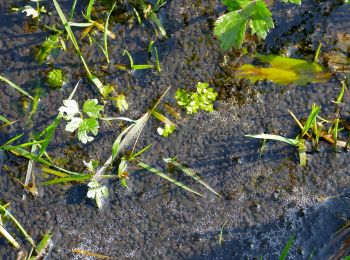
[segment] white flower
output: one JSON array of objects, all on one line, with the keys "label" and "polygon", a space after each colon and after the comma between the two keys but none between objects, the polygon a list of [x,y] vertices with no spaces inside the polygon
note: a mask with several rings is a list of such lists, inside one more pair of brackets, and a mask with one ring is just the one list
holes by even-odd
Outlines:
[{"label": "white flower", "polygon": [[83,119],[78,117],[73,117],[69,123],[67,123],[65,130],[69,132],[73,132],[77,129],[78,129],[80,125],[83,121]]},{"label": "white flower", "polygon": [[22,13],[25,12],[26,12],[26,16],[32,16],[32,18],[35,18],[39,16],[39,14],[33,7],[26,5],[28,6],[25,6],[22,12]]},{"label": "white flower", "polygon": [[64,106],[61,106],[59,109],[59,113],[60,111],[63,115],[63,119],[64,118],[67,120],[72,120],[72,119],[75,115],[80,113],[79,107],[78,103],[74,100],[64,100],[63,102]]}]

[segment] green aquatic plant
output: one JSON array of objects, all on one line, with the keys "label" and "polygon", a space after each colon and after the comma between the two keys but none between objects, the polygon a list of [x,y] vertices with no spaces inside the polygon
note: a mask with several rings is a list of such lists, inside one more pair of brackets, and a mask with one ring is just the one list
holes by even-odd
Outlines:
[{"label": "green aquatic plant", "polygon": [[166,37],[166,32],[160,20],[157,15],[158,11],[166,4],[166,0],[157,0],[157,1],[153,6],[145,1],[146,0],[132,0],[131,3],[134,7],[134,11],[137,17],[137,19],[140,25],[142,23],[142,19],[140,13],[143,14],[142,17],[147,20],[151,20],[158,28],[163,37]]},{"label": "green aquatic plant", "polygon": [[106,186],[102,185],[94,178],[87,184],[89,188],[88,190],[87,197],[95,200],[96,204],[99,209],[102,208],[102,203],[104,198],[108,198],[109,194],[108,189]]},{"label": "green aquatic plant", "polygon": [[64,82],[64,75],[62,70],[60,69],[54,69],[48,72],[50,73],[47,74],[47,78],[46,80],[48,85],[52,88],[60,88],[63,86]]},{"label": "green aquatic plant", "polygon": [[56,33],[48,36],[44,42],[39,46],[35,53],[35,57],[36,59],[39,63],[43,63],[47,60],[48,56],[52,53],[52,51],[58,48],[62,48],[65,49],[65,44],[61,37],[62,33],[60,31]]},{"label": "green aquatic plant", "polygon": [[[307,160],[305,141],[304,137],[312,138],[312,135],[308,131],[311,129],[315,135],[319,134],[320,129],[316,127],[317,123],[316,119],[318,114],[320,111],[321,107],[314,104],[313,103],[311,111],[305,124],[301,124],[294,114],[290,111],[289,111],[296,122],[301,129],[301,134],[296,136],[294,139],[286,138],[282,136],[270,134],[244,135],[247,137],[256,138],[266,140],[271,140],[280,141],[296,147],[298,149],[299,157],[299,161],[301,166],[306,166]],[[319,136],[315,138],[319,139]]]},{"label": "green aquatic plant", "polygon": [[154,68],[154,65],[150,64],[134,64],[133,58],[132,57],[130,53],[126,50],[124,50],[122,55],[127,55],[127,56],[129,59],[130,64],[130,68],[133,70],[137,70],[150,69]]},{"label": "green aquatic plant", "polygon": [[[219,17],[215,22],[214,33],[219,39],[221,48],[225,50],[231,49],[232,47],[236,49],[240,48],[243,42],[245,33],[248,25],[251,30],[251,34],[256,34],[258,38],[265,39],[270,29],[274,28],[274,24],[271,13],[263,0],[222,0],[222,4],[226,6],[229,12]],[[282,0],[282,2],[289,3],[301,4],[301,0]]]},{"label": "green aquatic plant", "polygon": [[71,41],[73,45],[78,56],[82,62],[86,71],[88,77],[94,84],[100,92],[102,94],[104,90],[103,91],[104,86],[100,80],[91,72],[83,56],[75,36],[72,30],[70,25],[67,20],[60,6],[57,1],[58,0],[53,0],[54,5],[63,25],[67,33],[68,37]]},{"label": "green aquatic plant", "polygon": [[98,119],[101,118],[100,112],[104,111],[104,106],[98,104],[97,99],[89,99],[84,102],[82,112],[80,111],[78,103],[74,100],[64,100],[63,102],[64,106],[59,107],[59,112],[63,114],[63,117],[67,122],[65,130],[69,132],[73,132],[77,130],[78,140],[85,144],[94,140],[94,136],[90,136],[87,134],[92,133],[95,137],[98,133],[99,125]]},{"label": "green aquatic plant", "polygon": [[179,89],[176,91],[175,98],[177,102],[181,107],[185,108],[187,113],[190,114],[198,112],[198,110],[203,110],[209,112],[214,111],[213,103],[216,99],[218,93],[214,91],[214,89],[209,87],[209,83],[197,82],[197,92],[189,92],[183,89]]},{"label": "green aquatic plant", "polygon": [[122,113],[127,110],[128,110],[129,106],[129,105],[124,94],[119,94],[115,97],[111,99],[114,99],[116,104],[116,105],[119,110],[120,113]]},{"label": "green aquatic plant", "polygon": [[260,67],[249,64],[244,64],[239,67],[234,69],[234,75],[238,78],[248,79],[253,82],[260,80],[269,80],[273,82],[278,84],[285,85],[293,83],[304,86],[308,83],[327,82],[330,80],[332,74],[328,72],[320,65],[316,63],[312,62],[308,62],[304,60],[285,57],[280,56],[276,55],[266,55],[256,54],[255,57],[263,62],[269,63],[269,67]]},{"label": "green aquatic plant", "polygon": [[164,136],[162,137],[167,137],[176,129],[176,125],[168,118],[155,110],[152,112],[152,116],[154,117],[160,121],[164,124],[164,128],[162,127],[158,127],[157,130],[158,134]]}]

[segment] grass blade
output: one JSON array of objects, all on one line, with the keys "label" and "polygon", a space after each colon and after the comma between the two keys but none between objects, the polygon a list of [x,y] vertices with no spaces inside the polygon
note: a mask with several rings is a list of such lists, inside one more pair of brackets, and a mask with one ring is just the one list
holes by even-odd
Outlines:
[{"label": "grass blade", "polygon": [[11,121],[10,121],[4,117],[0,115],[0,121],[2,121],[7,124],[11,123]]},{"label": "grass blade", "polygon": [[299,140],[286,138],[281,136],[269,134],[258,134],[256,135],[246,135],[244,136],[253,138],[262,139],[266,139],[278,141],[281,141],[291,145],[298,146],[299,144]]},{"label": "grass blade", "polygon": [[42,239],[38,244],[35,249],[37,256],[33,257],[33,259],[43,258],[46,253],[47,255],[47,250],[50,245],[52,234],[50,229],[49,231],[45,233]]},{"label": "grass blade", "polygon": [[112,159],[114,160],[115,158],[118,154],[120,150],[120,146],[122,139],[130,130],[134,125],[135,124],[132,124],[122,131],[116,139],[112,146]]},{"label": "grass blade", "polygon": [[0,205],[0,210],[4,212],[14,223],[17,227],[22,233],[25,237],[30,243],[34,248],[35,246],[34,240],[31,237],[25,230],[22,226],[12,214],[2,205]]},{"label": "grass blade", "polygon": [[17,249],[21,248],[20,247],[19,243],[15,240],[11,234],[7,232],[7,231],[0,223],[0,233],[11,245]]},{"label": "grass blade", "polygon": [[293,244],[295,239],[295,235],[294,235],[290,237],[286,245],[282,251],[280,256],[279,259],[280,260],[285,260],[289,251]]},{"label": "grass blade", "polygon": [[96,177],[102,175],[113,162],[116,157],[122,149],[123,149],[135,138],[137,138],[138,133],[141,131],[148,119],[150,114],[149,112],[146,112],[143,116],[138,119],[135,124],[132,125],[125,136],[125,137],[119,140],[118,139],[120,135],[119,135],[117,139],[114,143],[112,149],[112,154],[102,167],[99,170],[96,174]]},{"label": "grass blade", "polygon": [[69,20],[73,20],[72,19],[74,15],[76,5],[77,1],[78,0],[74,0],[71,10]]},{"label": "grass blade", "polygon": [[81,176],[76,176],[66,177],[58,178],[43,182],[41,182],[41,184],[46,186],[47,185],[51,185],[64,183],[76,181],[78,182],[88,180],[92,178],[94,176],[90,175],[83,175]]},{"label": "grass blade", "polygon": [[313,125],[316,119],[317,115],[320,111],[321,107],[313,103],[311,112],[302,130],[301,139],[304,136]]},{"label": "grass blade", "polygon": [[29,98],[33,100],[35,99],[30,95],[30,94],[14,83],[6,78],[0,75],[0,80],[5,82],[10,85],[10,86],[18,91]]},{"label": "grass blade", "polygon": [[89,2],[86,13],[86,16],[88,20],[91,20],[91,14],[93,6],[95,1],[93,0],[89,0]]},{"label": "grass blade", "polygon": [[80,49],[77,42],[73,32],[72,31],[64,14],[60,6],[57,1],[58,0],[53,0],[54,5],[61,20],[66,30],[68,35],[72,42],[77,52],[80,53]]},{"label": "grass blade", "polygon": [[184,173],[188,176],[192,178],[199,183],[205,187],[217,196],[221,197],[223,197],[212,188],[195,173],[197,172],[195,172],[189,168],[186,167],[179,163],[173,158],[163,158],[164,161],[169,164],[169,163],[174,165],[174,166],[178,168]]},{"label": "grass blade", "polygon": [[161,171],[157,169],[152,167],[149,165],[142,162],[139,162],[137,165],[146,170],[156,174],[162,178],[163,178],[184,189],[190,192],[200,196],[204,196],[203,195],[194,190],[182,183],[170,177]]},{"label": "grass blade", "polygon": [[109,63],[109,59],[108,46],[108,39],[107,35],[108,37],[107,31],[108,33],[108,25],[110,17],[115,7],[117,2],[115,1],[109,13],[108,14],[105,24],[103,37],[104,39],[104,50],[107,61],[107,63]]}]

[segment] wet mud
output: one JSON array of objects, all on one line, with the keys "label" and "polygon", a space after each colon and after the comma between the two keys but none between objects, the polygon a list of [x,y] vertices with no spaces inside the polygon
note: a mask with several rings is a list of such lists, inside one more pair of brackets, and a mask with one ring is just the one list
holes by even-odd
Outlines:
[{"label": "wet mud", "polygon": [[[309,153],[307,167],[299,167],[296,149],[283,143],[267,142],[265,153],[260,157],[261,141],[245,138],[245,134],[272,133],[295,138],[298,128],[287,110],[291,110],[300,118],[306,118],[314,102],[322,106],[321,115],[328,116],[334,112],[334,102],[342,88],[337,74],[327,83],[316,83],[301,87],[294,84],[282,86],[263,81],[253,84],[248,81],[235,79],[223,63],[227,61],[234,66],[242,62],[242,53],[222,51],[212,33],[213,23],[225,10],[218,1],[168,1],[158,14],[169,36],[160,40],[154,35],[152,24],[138,25],[135,19],[131,26],[113,22],[110,27],[119,37],[110,43],[111,64],[127,64],[129,59],[121,54],[124,49],[129,50],[138,64],[147,61],[147,47],[151,39],[156,40],[162,71],[137,71],[130,73],[110,66],[101,71],[104,57],[97,45],[81,44],[83,53],[92,69],[106,82],[117,84],[118,90],[126,94],[130,107],[124,115],[135,119],[150,108],[168,86],[172,86],[164,100],[175,105],[174,95],[177,88],[194,89],[198,81],[210,83],[220,95],[213,113],[200,112],[194,115],[183,114],[181,119],[173,119],[179,127],[166,139],[155,132],[160,123],[151,118],[142,133],[137,148],[153,143],[152,148],[142,155],[142,160],[158,168],[166,168],[161,158],[173,157],[197,171],[223,198],[215,196],[190,179],[175,171],[170,174],[206,195],[202,198],[187,192],[150,173],[133,167],[129,174],[129,192],[116,181],[108,181],[110,196],[102,210],[98,210],[92,201],[86,198],[87,187],[83,185],[60,185],[39,187],[39,196],[35,198],[29,195],[23,200],[24,189],[16,180],[25,178],[27,161],[8,153],[0,153],[0,201],[11,202],[11,212],[35,240],[39,241],[43,233],[52,228],[53,242],[47,259],[94,259],[73,252],[77,249],[107,255],[114,259],[239,259],[277,259],[290,236],[296,235],[295,242],[288,255],[288,259],[309,259],[311,254],[316,259],[338,259],[347,254],[348,229],[335,234],[350,218],[349,194],[350,169],[346,152],[335,153],[329,144],[322,142],[319,152]],[[40,64],[34,60],[33,50],[49,34],[43,30],[27,31],[29,19],[22,14],[8,11],[13,6],[23,6],[26,2],[0,0],[0,73],[32,93],[38,84],[43,91],[38,111],[33,117],[32,125],[27,123],[29,113],[20,94],[0,82],[0,115],[17,122],[0,130],[0,144],[19,133],[25,133],[23,140],[29,137],[32,131],[39,132],[54,120],[59,108],[78,80],[82,80],[76,97],[80,105],[86,98],[100,98],[95,88],[87,79],[81,63],[73,51],[54,53],[51,64]],[[290,52],[291,57],[312,60],[319,42],[324,43],[319,63],[328,66],[323,54],[332,51],[340,52],[335,43],[337,32],[350,33],[350,8],[339,1],[308,1],[299,6],[277,3],[271,8],[276,26],[268,36],[265,42],[249,39],[245,44],[249,51],[278,54]],[[71,170],[84,171],[83,160],[96,159],[103,163],[111,152],[111,146],[122,129],[117,123],[101,124],[100,132],[93,142],[86,145],[79,143],[76,136],[64,131],[65,124],[61,123],[47,151]],[[51,66],[62,68],[70,78],[62,89],[54,90],[45,85],[44,77]],[[17,251],[10,247],[4,239],[0,237],[0,255],[2,259],[16,259]],[[42,18],[45,24],[61,24],[52,4],[44,3],[53,14]],[[5,225],[29,251],[31,247],[11,225]],[[106,105],[105,114],[111,116],[119,115],[114,106]],[[349,117],[349,93],[344,96],[345,117]],[[35,168],[39,181],[44,179],[40,164]],[[72,1],[60,1],[68,14]],[[76,12],[78,21],[85,4],[79,3]],[[223,225],[222,242],[219,242],[220,230]]]}]

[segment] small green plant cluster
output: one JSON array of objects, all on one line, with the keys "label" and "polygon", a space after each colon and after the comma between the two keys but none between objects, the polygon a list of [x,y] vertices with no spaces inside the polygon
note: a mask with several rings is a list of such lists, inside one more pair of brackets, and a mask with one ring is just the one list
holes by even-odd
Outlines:
[{"label": "small green plant cluster", "polygon": [[85,144],[85,143],[93,141],[94,137],[87,135],[91,132],[95,137],[98,133],[99,123],[97,119],[101,118],[100,112],[104,111],[104,106],[98,104],[97,99],[90,99],[85,101],[83,105],[83,110],[80,112],[78,103],[74,99],[70,100],[64,100],[63,103],[64,105],[59,108],[60,113],[62,113],[64,119],[68,122],[66,126],[65,130],[69,132],[73,132],[78,129],[78,140]]},{"label": "small green plant cluster", "polygon": [[60,69],[54,69],[50,71],[47,76],[47,83],[50,87],[55,88],[60,88],[63,86],[64,82],[64,75],[62,70]]},{"label": "small green plant cluster", "polygon": [[[274,28],[274,24],[271,13],[263,0],[223,0],[222,4],[227,7],[229,12],[219,17],[215,22],[214,33],[219,39],[221,48],[225,50],[229,50],[233,47],[236,49],[240,48],[243,42],[245,33],[248,25],[251,30],[251,34],[255,34],[261,39],[265,39],[270,29]],[[301,0],[282,0],[282,2],[289,3],[301,4]]]},{"label": "small green plant cluster", "polygon": [[175,98],[177,102],[180,106],[185,108],[187,113],[190,114],[198,112],[198,110],[203,110],[209,112],[214,111],[213,102],[215,101],[218,94],[213,88],[209,88],[209,83],[197,82],[197,92],[192,92],[190,93],[183,89],[178,89],[176,92]]}]

